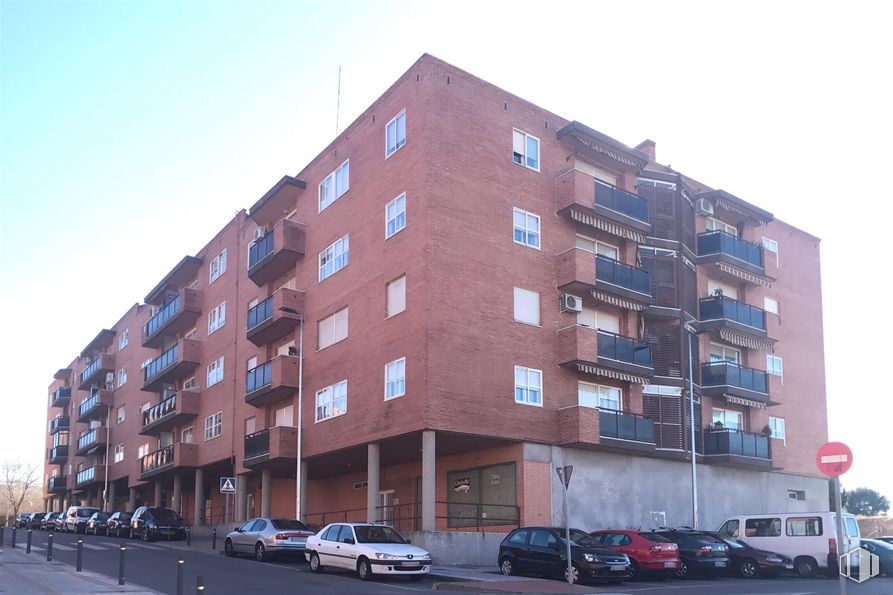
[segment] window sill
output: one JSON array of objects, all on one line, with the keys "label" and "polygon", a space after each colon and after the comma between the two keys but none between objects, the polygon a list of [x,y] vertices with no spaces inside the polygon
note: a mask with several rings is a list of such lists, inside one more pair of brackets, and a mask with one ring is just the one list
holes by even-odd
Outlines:
[{"label": "window sill", "polygon": [[524,401],[520,401],[517,400],[513,401],[517,404],[532,407],[543,408],[543,404],[542,402],[538,403],[532,403]]},{"label": "window sill", "polygon": [[[348,412],[346,411],[335,415],[334,415],[321,419],[316,419],[314,423],[316,424],[321,423],[344,416]],[[292,427],[296,427],[294,426],[289,426]]]},{"label": "window sill", "polygon": [[516,322],[520,324],[532,327],[538,328],[542,328],[542,325],[528,322],[516,319],[512,319]]},{"label": "window sill", "polygon": [[392,397],[385,396],[384,398],[384,402],[388,402],[393,401],[405,396],[405,392],[398,395],[390,396]]}]

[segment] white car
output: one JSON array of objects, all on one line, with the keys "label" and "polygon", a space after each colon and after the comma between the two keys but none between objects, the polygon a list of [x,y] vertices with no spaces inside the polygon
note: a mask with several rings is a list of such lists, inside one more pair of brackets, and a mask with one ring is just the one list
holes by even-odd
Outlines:
[{"label": "white car", "polygon": [[305,555],[313,572],[322,572],[326,567],[346,569],[356,571],[362,580],[369,580],[375,575],[406,575],[417,581],[429,572],[432,562],[430,554],[426,551],[410,544],[389,526],[385,525],[365,523],[336,523],[325,526],[318,534],[307,538]]}]

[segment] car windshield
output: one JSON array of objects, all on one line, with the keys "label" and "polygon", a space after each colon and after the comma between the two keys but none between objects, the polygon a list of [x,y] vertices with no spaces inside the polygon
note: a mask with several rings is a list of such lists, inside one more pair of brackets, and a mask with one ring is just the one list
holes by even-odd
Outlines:
[{"label": "car windshield", "polygon": [[95,520],[104,521],[108,519],[110,515],[107,513],[101,512],[93,515],[93,518],[95,518]]},{"label": "car windshield", "polygon": [[271,519],[271,523],[276,530],[287,530],[310,531],[304,524],[297,520],[289,519]]},{"label": "car windshield", "polygon": [[116,518],[120,521],[124,521],[125,522],[130,520],[132,516],[132,513],[125,513],[121,512],[123,513],[118,513],[118,517]]},{"label": "car windshield", "polygon": [[87,518],[91,517],[95,513],[99,511],[95,509],[77,509],[76,514],[77,517],[87,517]]},{"label": "car windshield", "polygon": [[389,527],[379,526],[354,526],[357,538],[360,543],[398,544],[406,544],[405,540],[397,533]]},{"label": "car windshield", "polygon": [[161,522],[177,522],[181,519],[179,517],[173,510],[165,508],[157,508],[151,510],[151,514],[156,521]]},{"label": "car windshield", "polygon": [[748,547],[746,543],[738,539],[726,537],[722,539],[730,548],[735,549],[743,549]]},{"label": "car windshield", "polygon": [[[579,546],[589,548],[600,547],[600,544],[591,536],[589,534],[577,529],[570,529],[570,536],[571,542]],[[565,531],[559,531],[563,541],[565,535]]]}]

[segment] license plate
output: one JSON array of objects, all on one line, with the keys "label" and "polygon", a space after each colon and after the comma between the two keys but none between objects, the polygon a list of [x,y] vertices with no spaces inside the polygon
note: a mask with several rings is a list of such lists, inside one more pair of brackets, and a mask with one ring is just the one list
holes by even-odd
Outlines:
[{"label": "license plate", "polygon": [[792,570],[793,570],[794,567],[793,564],[785,564],[785,569]]},{"label": "license plate", "polygon": [[715,565],[717,567],[725,567],[727,566],[726,562],[716,562]]},{"label": "license plate", "polygon": [[404,567],[420,567],[422,563],[416,562],[405,562],[401,564]]},{"label": "license plate", "polygon": [[676,562],[665,562],[664,565],[665,568],[676,568]]},{"label": "license plate", "polygon": [[305,540],[301,538],[297,537],[291,537],[290,540],[292,542],[305,542]]},{"label": "license plate", "polygon": [[625,564],[624,566],[611,566],[611,570],[617,572],[622,572],[626,570]]}]

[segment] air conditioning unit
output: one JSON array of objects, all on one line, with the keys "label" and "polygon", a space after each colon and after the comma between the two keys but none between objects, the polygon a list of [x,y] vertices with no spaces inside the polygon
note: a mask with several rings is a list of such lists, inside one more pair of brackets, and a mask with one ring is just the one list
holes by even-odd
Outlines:
[{"label": "air conditioning unit", "polygon": [[579,297],[568,294],[562,294],[560,297],[560,312],[569,312],[578,313],[582,312],[582,301]]},{"label": "air conditioning unit", "polygon": [[712,216],[714,212],[714,208],[712,203],[708,199],[701,198],[696,201],[695,207],[697,214],[704,216]]},{"label": "air conditioning unit", "polygon": [[261,239],[265,236],[266,232],[265,228],[261,227],[259,227],[254,230],[254,234],[253,238],[256,242],[257,241]]}]

